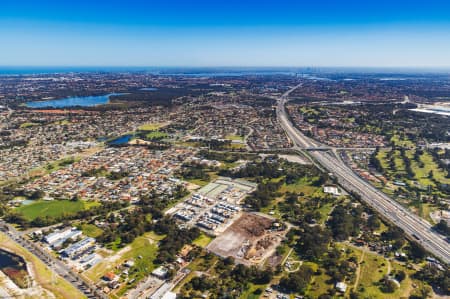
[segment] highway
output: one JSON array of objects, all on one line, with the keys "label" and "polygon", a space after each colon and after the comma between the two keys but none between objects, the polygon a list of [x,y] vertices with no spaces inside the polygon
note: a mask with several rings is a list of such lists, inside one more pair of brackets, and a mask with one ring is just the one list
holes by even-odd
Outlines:
[{"label": "highway", "polygon": [[[362,179],[340,160],[330,152],[321,151],[325,146],[303,135],[291,122],[285,109],[285,105],[291,92],[301,87],[302,83],[285,92],[278,100],[277,107],[277,117],[280,124],[294,144],[294,149],[301,150],[309,149],[309,155],[321,165],[325,169],[336,177],[340,185],[348,191],[352,191],[360,195],[362,199],[370,206],[386,219],[401,228],[410,239],[414,240],[420,244],[428,251],[433,254],[447,264],[450,264],[450,246],[443,236],[434,231],[429,223],[410,211],[388,196],[367,182]],[[317,151],[311,150],[318,147]]]}]

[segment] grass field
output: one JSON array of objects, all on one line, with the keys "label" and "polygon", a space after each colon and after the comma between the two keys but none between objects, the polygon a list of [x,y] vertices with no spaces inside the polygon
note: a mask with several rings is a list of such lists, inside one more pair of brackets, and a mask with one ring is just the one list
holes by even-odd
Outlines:
[{"label": "grass field", "polygon": [[318,187],[310,185],[312,184],[311,180],[306,178],[302,178],[295,183],[293,184],[285,184],[280,188],[280,192],[285,193],[287,192],[304,193],[305,196],[309,196],[315,193],[318,189]]},{"label": "grass field", "polygon": [[67,157],[53,162],[46,165],[45,168],[48,173],[59,170],[59,169],[71,164],[72,164],[81,160],[81,157],[79,156],[77,157]]},{"label": "grass field", "polygon": [[224,137],[226,138],[224,139],[233,140],[237,140],[244,141],[244,137],[243,136],[235,135],[228,135]]},{"label": "grass field", "polygon": [[242,299],[259,299],[262,293],[258,294],[254,292],[257,291],[259,289],[263,291],[267,288],[267,285],[262,285],[250,283],[248,289],[243,292],[239,298]]},{"label": "grass field", "polygon": [[[408,277],[400,283],[400,287],[396,291],[392,293],[386,293],[382,292],[378,285],[375,284],[387,273],[387,265],[388,261],[381,257],[377,257],[377,260],[375,260],[373,255],[370,254],[365,256],[364,262],[361,266],[361,276],[360,283],[357,289],[361,295],[367,296],[367,298],[394,299],[399,298],[408,298],[410,293],[412,289],[412,280]],[[406,272],[409,272],[404,267],[396,263],[392,262],[392,269],[403,270]],[[362,291],[361,286],[365,287]],[[381,264],[385,264],[384,266]]]},{"label": "grass field", "polygon": [[38,123],[26,122],[24,124],[23,122],[20,126],[20,128],[27,128],[35,126],[36,126],[40,125]]},{"label": "grass field", "polygon": [[69,120],[65,119],[64,119],[60,121],[56,121],[52,124],[59,125],[67,125],[71,123]]},{"label": "grass field", "polygon": [[44,264],[34,255],[10,239],[4,234],[0,232],[0,244],[2,244],[2,247],[11,251],[21,256],[29,263],[35,274],[34,277],[37,283],[44,288],[48,290],[55,295],[56,298],[87,298],[70,284],[59,276],[55,274],[55,278],[53,281],[53,276],[51,270]]},{"label": "grass field", "polygon": [[169,123],[147,123],[149,124],[145,124],[139,127],[138,130],[145,131],[154,131],[159,129],[167,125]]},{"label": "grass field", "polygon": [[438,181],[443,184],[450,184],[450,179],[445,177],[446,173],[441,169],[439,169],[438,165],[433,161],[433,157],[428,152],[424,152],[420,157],[421,162],[425,165],[421,169],[416,161],[412,161],[411,166],[417,180],[423,185],[434,184],[428,178],[429,171],[433,171],[433,177]]},{"label": "grass field", "polygon": [[213,238],[203,233],[201,233],[199,237],[193,241],[193,244],[198,246],[204,248],[213,240]]},{"label": "grass field", "polygon": [[69,214],[73,214],[77,212],[82,210],[86,210],[94,207],[100,205],[99,203],[95,202],[77,201],[61,200],[45,201],[41,200],[37,200],[37,201],[28,205],[23,205],[15,209],[17,212],[24,216],[27,220],[31,221],[38,217],[38,216],[43,217],[49,216],[50,217],[57,217]]},{"label": "grass field", "polygon": [[[389,261],[382,257],[372,253],[367,252],[363,253],[361,249],[341,243],[337,248],[350,249],[351,253],[346,257],[355,256],[359,262],[362,257],[362,263],[359,265],[360,269],[360,275],[358,285],[355,290],[364,298],[386,298],[390,299],[399,298],[407,298],[412,288],[411,284],[411,280],[408,276],[404,281],[401,282],[400,287],[393,293],[383,293],[380,289],[378,283],[388,272],[389,265],[391,265],[391,271],[398,270],[402,270],[408,273],[408,270],[402,265],[398,264],[393,261]],[[330,277],[325,273],[325,269],[322,269],[322,274],[313,276],[313,279],[306,293],[313,298],[316,298],[325,293],[334,286],[330,282]],[[347,277],[346,282],[348,286],[348,292],[353,288],[356,281],[356,272],[354,277]],[[315,271],[318,267],[317,263],[309,262],[305,262],[304,264],[309,266]]]},{"label": "grass field", "polygon": [[122,258],[126,260],[130,259],[134,259],[135,264],[130,270],[129,280],[135,279],[135,282],[131,284],[127,284],[115,293],[120,297],[128,290],[136,286],[140,280],[149,275],[156,267],[153,262],[156,257],[158,250],[157,241],[150,237],[153,235],[146,235],[137,238],[131,245],[131,250],[125,253]]},{"label": "grass field", "polygon": [[103,233],[103,230],[92,224],[84,224],[80,225],[79,229],[81,229],[84,235],[95,238],[99,236]]},{"label": "grass field", "polygon": [[363,286],[364,290],[362,293],[366,294],[370,294],[375,296],[379,293],[381,293],[378,286],[374,284],[382,279],[385,274],[387,274],[387,268],[385,259],[381,257],[371,254],[366,254],[361,265],[360,279],[357,288],[359,291]]},{"label": "grass field", "polygon": [[203,187],[207,185],[211,182],[218,178],[218,176],[217,172],[208,172],[209,176],[210,176],[209,180],[195,179],[183,179],[186,181],[193,184],[197,185],[201,187]]},{"label": "grass field", "polygon": [[149,232],[137,238],[129,245],[114,253],[84,273],[85,276],[94,282],[98,281],[106,272],[113,270],[119,265],[129,259],[135,259],[135,264],[130,271],[130,278],[136,278],[136,283],[142,278],[150,273],[155,267],[153,261],[156,256],[158,248],[157,245],[158,241],[165,237]]},{"label": "grass field", "polygon": [[[446,172],[439,168],[437,164],[433,159],[430,153],[425,151],[420,157],[420,161],[423,163],[423,167],[420,167],[419,163],[413,159],[414,150],[407,150],[406,155],[411,161],[411,168],[414,174],[414,179],[421,185],[425,187],[429,185],[431,186],[435,186],[435,184],[428,176],[431,170],[432,171],[434,179],[443,184],[450,184],[450,179],[446,177]],[[406,176],[405,166],[403,160],[400,155],[400,151],[394,151],[394,155],[395,169],[390,171],[388,164],[387,155],[387,150],[380,150],[377,157],[381,164],[383,168],[387,170],[388,176],[393,180],[396,176],[401,178],[401,180],[407,181],[410,185],[412,184],[411,180],[407,179]]]},{"label": "grass field", "polygon": [[147,133],[145,137],[150,140],[158,140],[163,139],[168,137],[168,134],[158,131],[153,131],[148,133]]}]

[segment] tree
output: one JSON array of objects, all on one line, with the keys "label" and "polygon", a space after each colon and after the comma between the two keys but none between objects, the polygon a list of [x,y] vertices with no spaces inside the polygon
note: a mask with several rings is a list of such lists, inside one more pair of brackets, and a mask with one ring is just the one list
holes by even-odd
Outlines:
[{"label": "tree", "polygon": [[297,272],[289,273],[287,277],[283,277],[280,282],[280,287],[288,291],[293,292],[303,293],[309,284],[311,280],[313,274],[313,270],[308,266],[302,265]]},{"label": "tree", "polygon": [[439,232],[447,236],[450,236],[450,228],[445,220],[440,220],[440,222],[433,227]]},{"label": "tree", "polygon": [[367,222],[367,226],[372,230],[376,230],[380,228],[381,224],[381,222],[376,214],[374,214],[369,218]]},{"label": "tree", "polygon": [[400,272],[397,272],[395,276],[396,280],[400,281],[399,282],[403,281],[406,277],[406,273],[402,270],[398,271]]},{"label": "tree", "polygon": [[323,230],[320,226],[313,226],[305,225],[303,228],[303,232],[301,233],[296,245],[296,250],[299,255],[305,258],[314,259],[318,259],[327,251],[329,242],[331,241],[331,235],[328,229],[324,228]]},{"label": "tree", "polygon": [[394,280],[387,277],[385,277],[382,282],[381,290],[386,293],[394,293],[398,286],[396,282]]},{"label": "tree", "polygon": [[426,256],[427,252],[426,251],[422,246],[415,242],[411,242],[410,245],[410,253],[413,258],[422,259]]},{"label": "tree", "polygon": [[35,191],[31,194],[29,198],[32,200],[36,200],[44,197],[45,196],[45,192],[41,190],[36,190],[38,191]]}]

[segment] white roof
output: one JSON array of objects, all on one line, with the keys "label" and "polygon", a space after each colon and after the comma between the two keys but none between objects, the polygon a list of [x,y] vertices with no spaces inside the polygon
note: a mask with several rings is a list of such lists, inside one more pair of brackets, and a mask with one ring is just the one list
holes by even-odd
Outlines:
[{"label": "white roof", "polygon": [[168,291],[168,292],[165,293],[161,299],[176,299],[176,293]]}]

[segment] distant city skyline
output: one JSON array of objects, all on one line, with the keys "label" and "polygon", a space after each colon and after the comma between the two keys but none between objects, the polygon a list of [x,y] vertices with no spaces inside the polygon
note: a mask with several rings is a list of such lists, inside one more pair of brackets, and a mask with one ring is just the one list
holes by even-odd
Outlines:
[{"label": "distant city skyline", "polygon": [[235,0],[219,2],[207,1],[120,1],[116,0],[86,1],[11,1],[7,0],[0,3],[0,66],[177,66],[200,67],[224,66],[339,67],[421,67],[444,68],[450,67],[450,4],[446,1],[385,1],[322,1],[318,4],[311,1],[239,1]]}]

